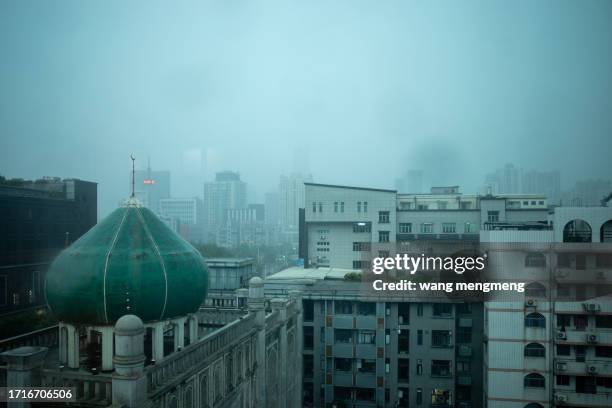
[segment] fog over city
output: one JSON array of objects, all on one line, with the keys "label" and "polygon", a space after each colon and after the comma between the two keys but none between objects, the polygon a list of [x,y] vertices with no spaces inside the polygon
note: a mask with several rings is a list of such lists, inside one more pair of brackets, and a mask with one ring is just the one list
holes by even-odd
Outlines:
[{"label": "fog over city", "polygon": [[202,195],[202,184],[221,170],[237,170],[252,189],[253,200],[262,202],[264,193],[276,187],[281,173],[310,172],[316,182],[393,188],[393,180],[409,169],[422,169],[428,184],[459,184],[465,192],[476,192],[482,185],[485,174],[510,162],[527,169],[560,170],[563,188],[581,179],[611,177],[612,117],[612,1],[472,1],[435,3],[422,1],[251,2],[247,1],[181,2],[141,1],[86,2],[82,1],[31,2],[3,0],[0,5],[0,176],[36,178],[44,176],[72,177],[99,182],[100,217],[109,213],[127,195],[131,153],[137,157],[136,168],[145,168],[149,158],[154,169],[172,171],[172,196]]}]

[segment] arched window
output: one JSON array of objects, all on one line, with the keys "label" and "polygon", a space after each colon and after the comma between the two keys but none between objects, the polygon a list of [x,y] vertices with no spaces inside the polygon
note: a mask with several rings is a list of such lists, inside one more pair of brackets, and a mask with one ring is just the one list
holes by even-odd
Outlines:
[{"label": "arched window", "polygon": [[544,408],[541,404],[535,403],[530,403],[524,406],[526,407],[523,408]]},{"label": "arched window", "polygon": [[612,220],[609,220],[603,224],[600,229],[600,241],[603,242],[612,242]]},{"label": "arched window", "polygon": [[546,290],[545,286],[537,282],[532,282],[525,286],[525,296],[528,297],[546,297]]},{"label": "arched window", "polygon": [[545,267],[546,265],[546,258],[544,254],[536,252],[532,252],[534,253],[528,253],[525,258],[525,267]]},{"label": "arched window", "polygon": [[545,347],[542,345],[538,343],[530,343],[525,346],[524,352],[524,356],[527,357],[545,357]]},{"label": "arched window", "polygon": [[527,374],[524,378],[524,387],[537,388],[544,388],[545,386],[545,379],[541,374],[535,373],[529,373],[531,374]]},{"label": "arched window", "polygon": [[525,316],[525,327],[541,328],[545,328],[546,326],[546,320],[544,316],[542,314],[538,313],[531,313]]},{"label": "arched window", "polygon": [[587,242],[591,242],[592,238],[592,230],[590,225],[585,221],[580,219],[576,219],[567,223],[564,228],[563,233],[563,242],[577,242],[582,243]]},{"label": "arched window", "polygon": [[193,408],[193,389],[191,386],[187,386],[184,391],[184,402],[183,407],[186,408]]}]

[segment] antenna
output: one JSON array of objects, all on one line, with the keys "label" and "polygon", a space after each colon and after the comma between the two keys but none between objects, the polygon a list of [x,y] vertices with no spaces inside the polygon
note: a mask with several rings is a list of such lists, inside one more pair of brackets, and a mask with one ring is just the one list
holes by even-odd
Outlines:
[{"label": "antenna", "polygon": [[135,158],[133,154],[131,154],[130,157],[132,161],[132,185],[131,198],[134,198],[135,196]]}]

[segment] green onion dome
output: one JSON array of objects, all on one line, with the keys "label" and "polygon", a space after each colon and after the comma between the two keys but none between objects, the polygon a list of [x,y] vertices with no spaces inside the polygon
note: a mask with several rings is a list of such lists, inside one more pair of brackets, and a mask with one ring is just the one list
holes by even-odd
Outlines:
[{"label": "green onion dome", "polygon": [[124,205],[113,212],[70,246],[62,251],[54,261],[47,272],[45,289],[48,306],[60,321],[78,324],[101,325],[114,324],[122,315],[135,314],[145,322],[161,320],[182,316],[197,311],[204,300],[208,286],[208,274],[204,260],[197,250],[172,230],[148,209],[140,205],[136,199],[130,199]]}]

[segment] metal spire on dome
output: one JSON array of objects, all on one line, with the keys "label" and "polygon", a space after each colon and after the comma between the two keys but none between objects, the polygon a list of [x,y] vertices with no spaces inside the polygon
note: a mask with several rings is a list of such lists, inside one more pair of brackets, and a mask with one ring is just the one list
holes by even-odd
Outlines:
[{"label": "metal spire on dome", "polygon": [[131,154],[130,157],[132,161],[132,185],[131,198],[134,198],[135,196],[135,158],[133,154]]}]

